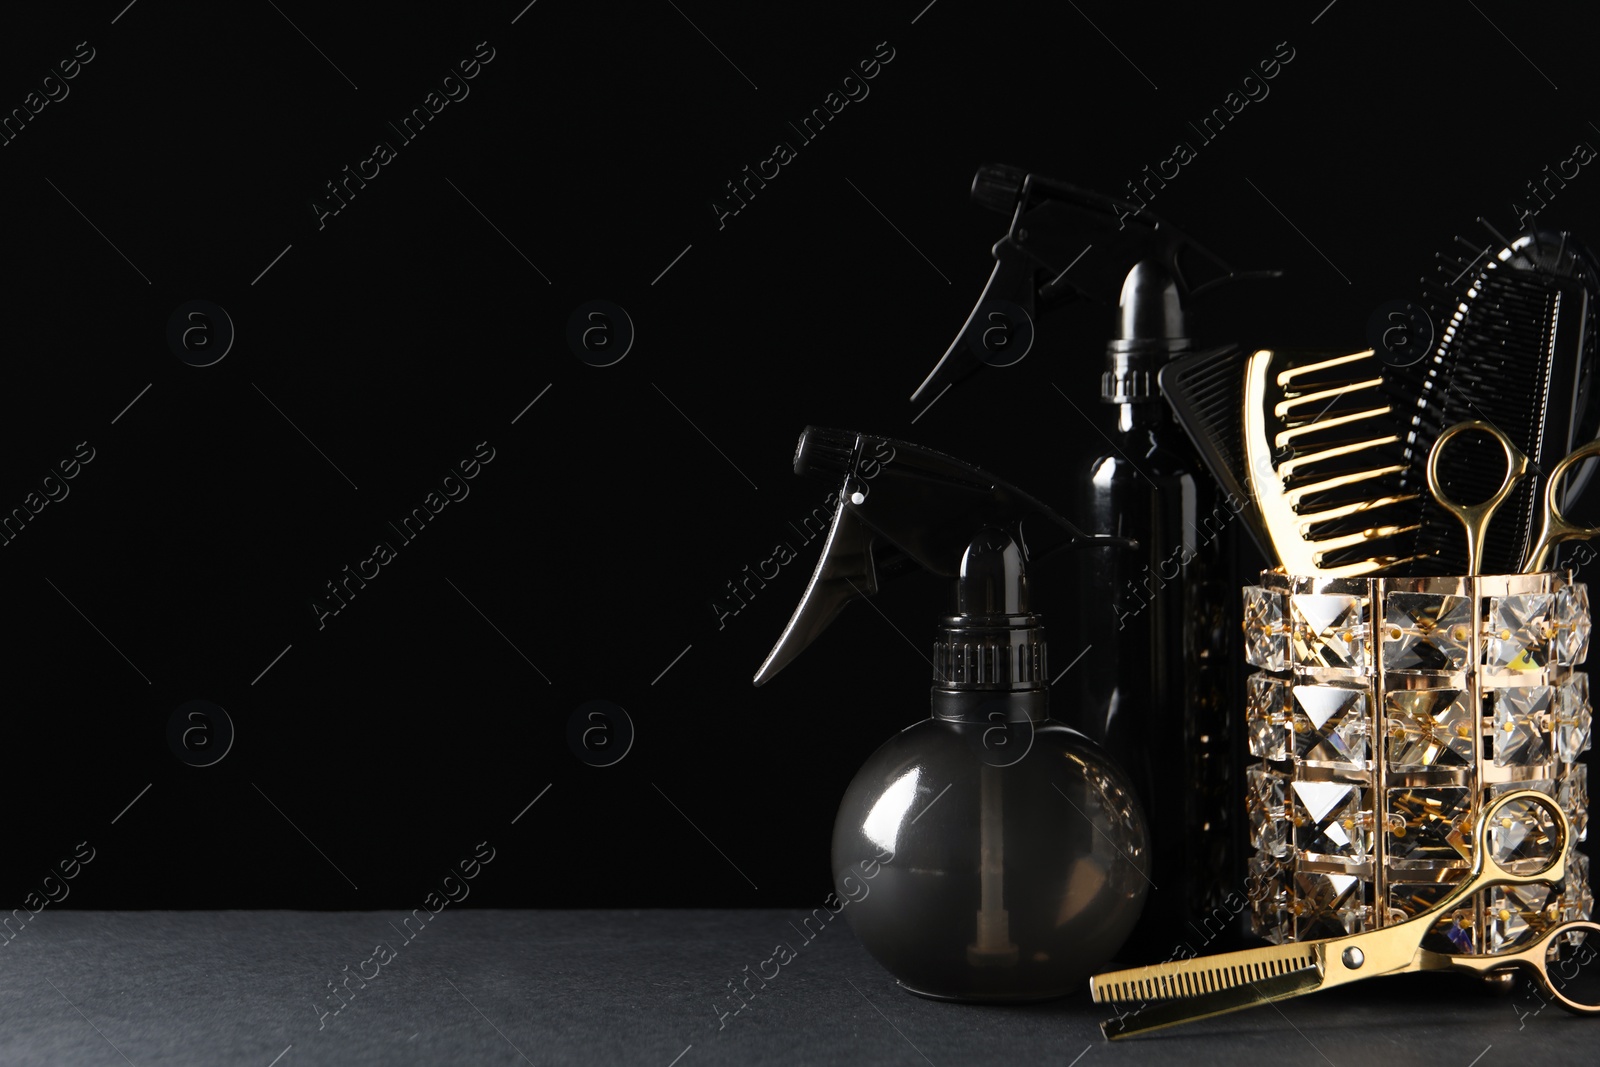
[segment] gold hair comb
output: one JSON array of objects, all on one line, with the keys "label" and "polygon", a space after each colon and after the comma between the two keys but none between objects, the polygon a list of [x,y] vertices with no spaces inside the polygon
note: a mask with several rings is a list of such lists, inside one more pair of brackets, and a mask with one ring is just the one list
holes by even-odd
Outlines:
[{"label": "gold hair comb", "polygon": [[1278,370],[1273,377],[1272,368],[1285,362],[1280,354],[1263,349],[1251,354],[1245,369],[1243,434],[1250,489],[1280,564],[1287,573],[1339,577],[1366,575],[1411,560],[1387,555],[1361,556],[1357,550],[1417,529],[1417,525],[1371,524],[1374,511],[1418,498],[1416,494],[1391,491],[1393,479],[1407,469],[1404,463],[1383,461],[1382,450],[1400,441],[1387,422],[1393,411],[1381,392],[1382,378],[1378,374],[1328,381],[1325,373],[1342,367],[1359,373],[1375,355],[1371,349]]}]

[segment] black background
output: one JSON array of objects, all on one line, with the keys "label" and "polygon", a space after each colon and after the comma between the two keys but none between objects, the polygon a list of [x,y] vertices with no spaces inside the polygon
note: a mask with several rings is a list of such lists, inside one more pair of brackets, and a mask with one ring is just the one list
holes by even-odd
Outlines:
[{"label": "black background", "polygon": [[[969,204],[974,167],[999,160],[1118,194],[1285,40],[1295,59],[1150,205],[1241,266],[1286,268],[1284,281],[1224,289],[1194,309],[1199,341],[1364,348],[1367,319],[1382,302],[1415,297],[1437,254],[1484,242],[1477,215],[1509,232],[1524,183],[1600,136],[1591,82],[1595,24],[1578,3],[1041,4],[585,4],[514,0],[412,9],[115,1],[8,17],[0,48],[0,111],[12,108],[84,39],[96,56],[0,155],[9,265],[0,511],[10,511],[82,440],[96,457],[0,554],[6,627],[4,908],[10,909],[84,839],[97,850],[64,906],[411,908],[484,839],[498,856],[465,903],[511,907],[815,905],[827,894],[830,821],[848,778],[882,739],[927,712],[925,645],[946,590],[914,577],[846,614],[793,668],[759,691],[749,681],[805,587],[815,544],[720,629],[711,601],[821,502],[829,487],[790,473],[794,438],[807,422],[856,428],[923,443],[985,466],[1050,501],[1066,500],[1074,465],[1104,447],[1097,375],[1112,312],[1083,305],[1044,320],[1029,358],[958,385],[929,410],[906,399],[955,335],[987,277],[1005,220]],[[311,602],[482,440],[496,459],[322,630]],[[308,205],[483,40],[494,60],[322,230]],[[885,40],[895,56],[814,142],[720,229],[711,201]],[[192,698],[221,704],[238,730],[231,752],[213,767],[187,767],[166,745],[167,717]],[[192,368],[166,346],[167,317],[195,297],[226,307],[238,337],[220,364]],[[569,314],[592,298],[626,307],[638,338],[620,364],[586,366],[564,340]],[[568,716],[593,698],[624,706],[638,735],[620,764],[591,768],[568,748]],[[1585,168],[1540,217],[1600,241],[1593,175]],[[1035,574],[1046,616],[1081,609],[1065,557]]]}]

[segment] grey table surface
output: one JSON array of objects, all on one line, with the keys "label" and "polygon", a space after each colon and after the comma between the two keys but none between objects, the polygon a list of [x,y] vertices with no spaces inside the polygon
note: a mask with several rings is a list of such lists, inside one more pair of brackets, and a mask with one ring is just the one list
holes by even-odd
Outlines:
[{"label": "grey table surface", "polygon": [[[398,912],[92,912],[45,909],[0,951],[0,1064],[178,1064],[294,1067],[310,1064],[637,1064],[653,1067],[699,1067],[706,1064],[1148,1064],[1430,1064],[1457,1067],[1595,1063],[1600,1020],[1574,1017],[1551,1007],[1533,1015],[1523,993],[1497,997],[1451,977],[1417,976],[1372,982],[1111,1044],[1096,1026],[1105,1013],[1083,994],[1036,1007],[995,1007],[936,1003],[906,994],[863,950],[841,917],[805,943],[796,933],[801,911],[475,911],[445,909],[405,941]],[[730,1000],[728,983],[760,970],[781,941],[797,952],[748,1002]],[[328,985],[360,972],[371,980],[351,979],[335,1001]],[[370,963],[379,942],[390,949]]]}]

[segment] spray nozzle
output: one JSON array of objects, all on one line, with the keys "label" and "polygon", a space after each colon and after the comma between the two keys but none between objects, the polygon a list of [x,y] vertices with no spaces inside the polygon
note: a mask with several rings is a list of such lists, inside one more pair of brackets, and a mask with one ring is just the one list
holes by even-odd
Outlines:
[{"label": "spray nozzle", "polygon": [[[1008,354],[990,351],[997,314],[1008,321],[1020,310],[1025,316],[1084,297],[1102,305],[1123,304],[1123,340],[1183,338],[1182,309],[1185,300],[1228,281],[1281,276],[1281,271],[1239,271],[1144,206],[1003,165],[986,165],[978,170],[971,192],[978,205],[1013,215],[1009,231],[993,248],[996,265],[973,311],[938,364],[910,398],[915,401],[973,373],[985,362],[1009,362]],[[1169,287],[1173,309],[1163,314],[1146,310],[1135,300],[1136,316],[1126,304],[1133,271],[1142,267],[1146,276],[1139,285]]]},{"label": "spray nozzle", "polygon": [[963,556],[957,586],[957,614],[963,616],[1015,616],[1029,613],[1027,583],[1020,547],[1003,531],[986,526],[972,540]]},{"label": "spray nozzle", "polygon": [[795,471],[834,479],[840,488],[828,498],[836,508],[821,556],[799,605],[753,680],[760,686],[785,667],[856,597],[876,594],[882,580],[916,568],[961,581],[957,600],[1017,606],[1013,614],[1027,614],[1023,563],[1072,544],[1136,545],[1127,538],[1086,534],[1039,500],[979,468],[927,448],[887,438],[834,429],[807,427],[799,439],[794,460]]}]

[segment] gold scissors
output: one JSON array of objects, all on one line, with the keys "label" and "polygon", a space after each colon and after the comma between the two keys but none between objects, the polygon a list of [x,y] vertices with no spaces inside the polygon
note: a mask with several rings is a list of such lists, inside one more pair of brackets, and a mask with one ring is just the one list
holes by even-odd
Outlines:
[{"label": "gold scissors", "polygon": [[[1426,471],[1427,485],[1435,500],[1460,520],[1466,532],[1470,576],[1481,573],[1485,539],[1494,514],[1529,470],[1530,461],[1507,435],[1490,423],[1479,420],[1469,420],[1452,425],[1440,434],[1430,450]],[[1507,462],[1506,474],[1497,492],[1480,504],[1464,505],[1449,498],[1439,482],[1437,468],[1445,444],[1454,437],[1467,432],[1482,432],[1494,438],[1502,448]],[[1551,562],[1555,546],[1564,541],[1600,536],[1600,528],[1576,525],[1566,519],[1556,502],[1558,487],[1574,464],[1600,454],[1600,440],[1595,440],[1575,450],[1560,461],[1549,474],[1543,487],[1541,529],[1534,544],[1523,561],[1521,572],[1530,573],[1542,570]]]},{"label": "gold scissors", "polygon": [[1556,501],[1557,489],[1563,478],[1576,463],[1592,456],[1600,455],[1600,439],[1576,449],[1553,468],[1544,487],[1542,505],[1543,514],[1540,532],[1523,565],[1523,571],[1532,573],[1544,570],[1553,560],[1554,549],[1557,544],[1570,540],[1584,540],[1600,535],[1600,528],[1573,524],[1563,516]]},{"label": "gold scissors", "polygon": [[[1477,843],[1469,876],[1428,909],[1394,925],[1354,935],[1257,948],[1101,974],[1089,980],[1093,1002],[1140,1005],[1101,1024],[1103,1035],[1112,1040],[1298,996],[1368,978],[1412,972],[1453,970],[1484,974],[1515,968],[1531,973],[1562,1007],[1579,1014],[1600,1013],[1600,1001],[1591,1004],[1572,999],[1550,974],[1548,957],[1558,938],[1579,931],[1600,939],[1600,923],[1572,921],[1557,924],[1518,950],[1491,955],[1454,955],[1421,948],[1422,940],[1441,918],[1485,888],[1500,885],[1553,884],[1565,878],[1571,838],[1570,824],[1552,796],[1533,790],[1517,790],[1494,798],[1479,815],[1473,840]],[[1515,860],[1511,871],[1495,860],[1489,832],[1498,826],[1510,826],[1515,817],[1507,810],[1513,803],[1541,809],[1552,818],[1550,857]]]}]

